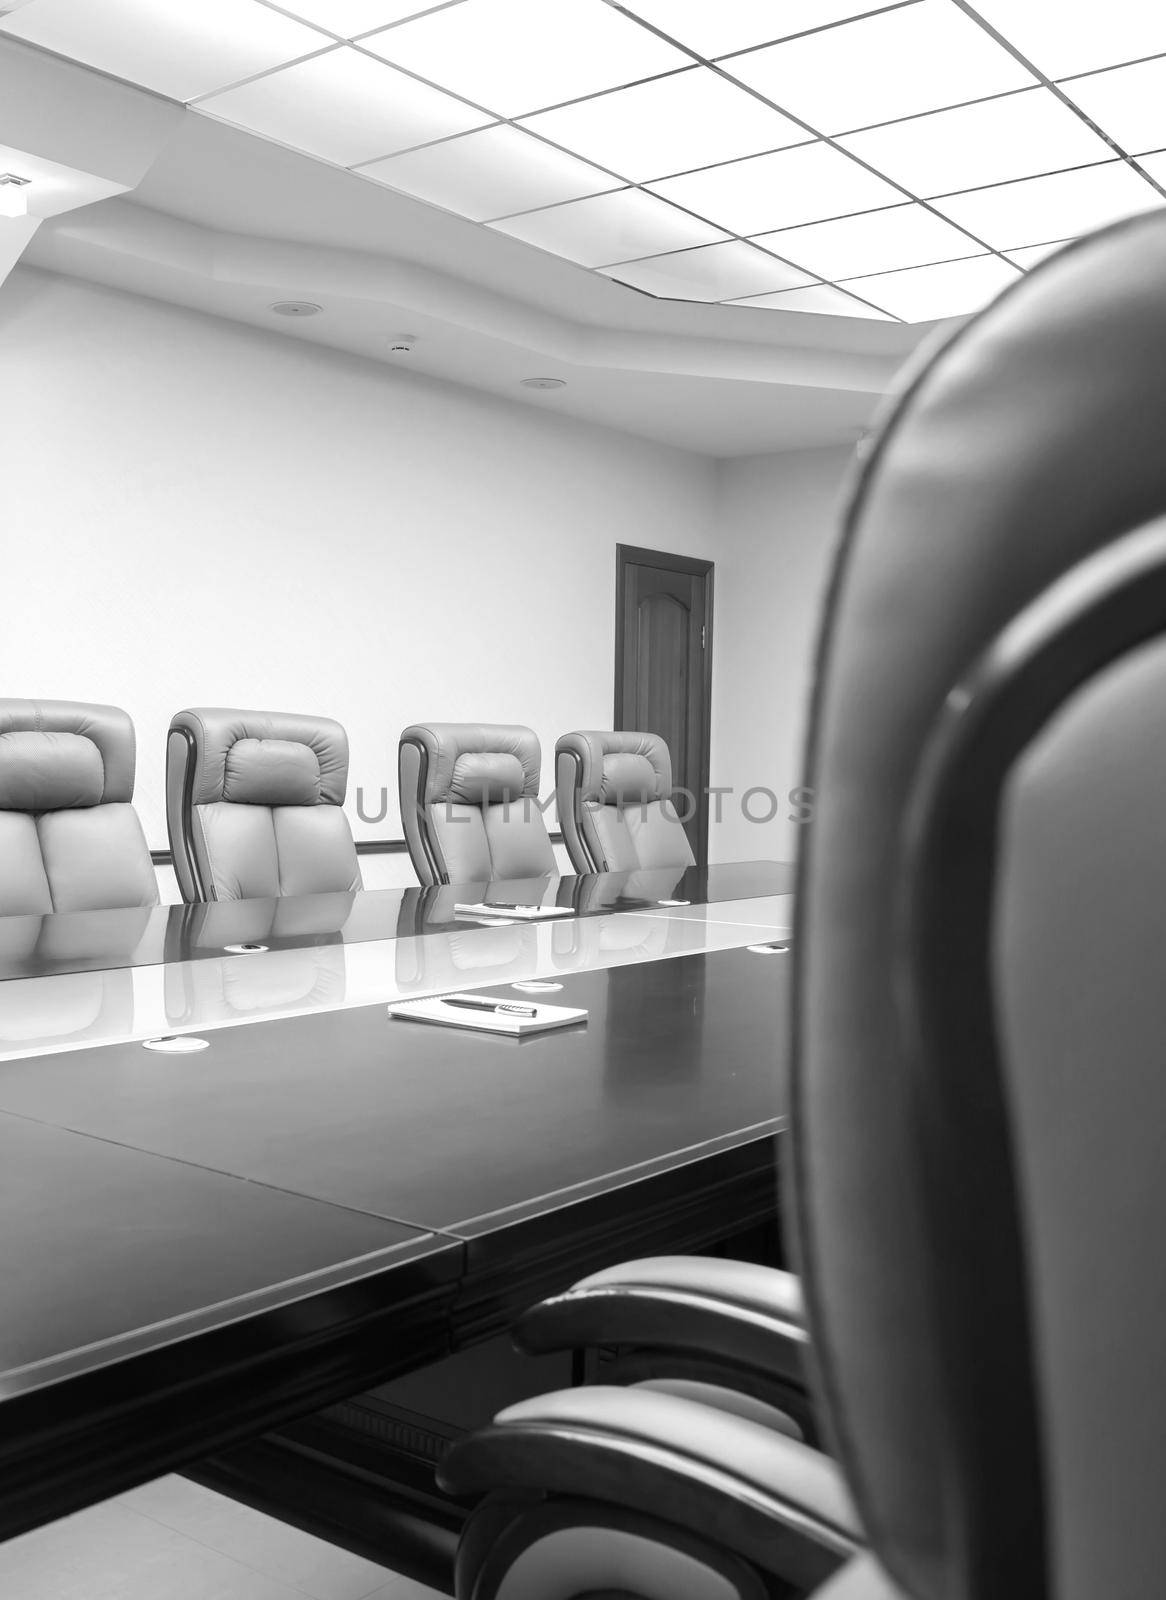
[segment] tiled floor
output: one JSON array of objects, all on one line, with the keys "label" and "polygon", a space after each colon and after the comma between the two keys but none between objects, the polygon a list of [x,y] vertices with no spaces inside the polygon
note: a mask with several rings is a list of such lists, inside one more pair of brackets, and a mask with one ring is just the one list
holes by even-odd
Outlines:
[{"label": "tiled floor", "polygon": [[173,1475],[0,1545],[0,1595],[6,1600],[306,1600],[441,1600],[435,1591]]}]

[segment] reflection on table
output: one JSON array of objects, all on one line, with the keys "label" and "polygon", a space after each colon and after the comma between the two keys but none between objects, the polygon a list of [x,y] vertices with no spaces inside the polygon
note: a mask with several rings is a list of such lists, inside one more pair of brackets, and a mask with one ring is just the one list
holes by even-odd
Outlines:
[{"label": "reflection on table", "polygon": [[333,944],[355,945],[442,932],[470,933],[483,926],[458,915],[457,904],[537,904],[567,907],[578,917],[669,908],[672,902],[717,904],[789,893],[793,870],[785,863],[755,862],[693,868],[543,878],[389,890],[92,912],[0,918],[0,980],[218,958],[238,944],[263,944],[269,951]]}]

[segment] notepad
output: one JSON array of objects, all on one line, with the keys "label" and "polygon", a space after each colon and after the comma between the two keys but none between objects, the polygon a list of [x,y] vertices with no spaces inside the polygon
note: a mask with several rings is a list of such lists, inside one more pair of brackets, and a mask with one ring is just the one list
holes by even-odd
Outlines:
[{"label": "notepad", "polygon": [[421,1000],[395,1003],[387,1007],[389,1017],[513,1037],[525,1037],[536,1033],[569,1027],[587,1020],[587,1009],[541,1004],[535,1005],[523,998],[496,1002],[500,1004],[530,1005],[536,1016],[528,1017],[511,1013],[460,1009],[445,1005],[440,997]]},{"label": "notepad", "polygon": [[510,920],[538,920],[574,916],[576,911],[572,907],[558,906],[477,903],[473,904],[454,904],[455,916],[500,918]]}]

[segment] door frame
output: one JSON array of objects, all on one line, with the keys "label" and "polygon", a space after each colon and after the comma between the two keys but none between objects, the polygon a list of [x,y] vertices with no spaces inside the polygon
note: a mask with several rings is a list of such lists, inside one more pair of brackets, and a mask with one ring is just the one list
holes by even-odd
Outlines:
[{"label": "door frame", "polygon": [[712,560],[685,556],[645,547],[616,544],[615,668],[613,730],[623,731],[622,705],[624,672],[625,592],[626,568],[631,565],[647,566],[669,571],[686,572],[705,579],[706,607],[703,658],[703,712],[701,722],[701,757],[697,801],[698,864],[706,864],[708,854],[713,642],[715,565]]}]

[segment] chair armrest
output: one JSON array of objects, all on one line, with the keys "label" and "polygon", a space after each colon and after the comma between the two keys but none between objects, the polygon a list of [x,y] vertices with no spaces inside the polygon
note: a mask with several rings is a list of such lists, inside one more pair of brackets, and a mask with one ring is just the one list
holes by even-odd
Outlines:
[{"label": "chair armrest", "polygon": [[856,1558],[838,1571],[832,1579],[814,1593],[808,1600],[910,1600],[905,1591],[897,1587],[873,1558],[867,1555]]},{"label": "chair armrest", "polygon": [[804,1385],[804,1356],[808,1346],[799,1281],[790,1273],[749,1263],[694,1256],[662,1256],[623,1264],[588,1276],[563,1293],[533,1306],[517,1320],[512,1333],[518,1347],[531,1354],[602,1345],[627,1345],[657,1349],[691,1351]]},{"label": "chair armrest", "polygon": [[822,1582],[861,1548],[861,1533],[841,1476],[830,1460],[816,1450],[748,1420],[677,1396],[638,1389],[591,1387],[547,1395],[507,1408],[489,1425],[455,1444],[437,1471],[440,1484],[457,1495],[498,1490],[537,1491],[623,1506],[677,1526],[702,1529],[709,1539],[772,1573],[806,1589]]}]

